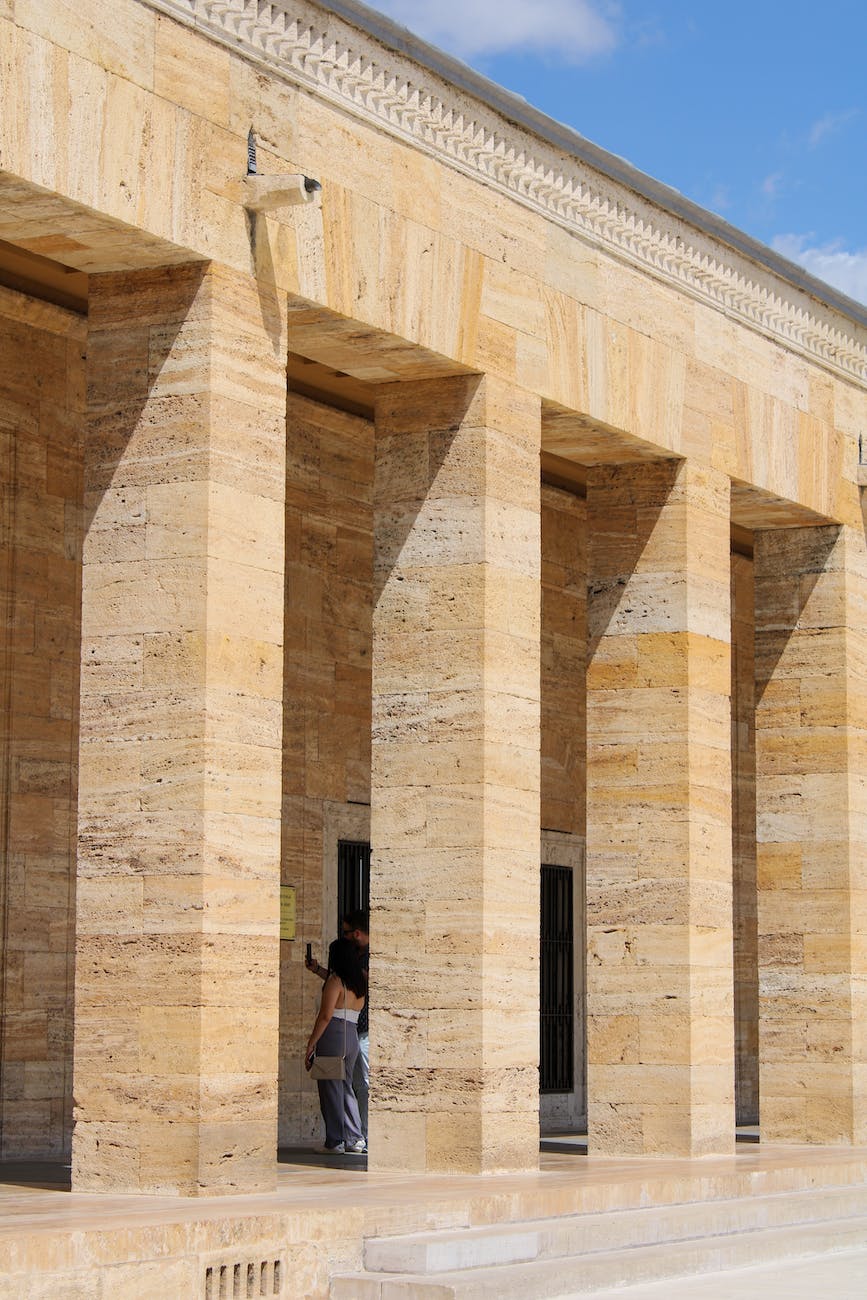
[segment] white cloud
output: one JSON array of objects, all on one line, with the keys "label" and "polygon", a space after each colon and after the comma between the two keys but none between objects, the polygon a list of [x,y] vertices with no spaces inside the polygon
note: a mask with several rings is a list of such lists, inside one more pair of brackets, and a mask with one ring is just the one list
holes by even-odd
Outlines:
[{"label": "white cloud", "polygon": [[867,304],[867,248],[854,251],[846,250],[839,241],[821,245],[810,245],[810,236],[790,234],[774,237],[772,247],[779,253],[802,266],[813,275],[840,290],[857,301]]},{"label": "white cloud", "polygon": [[463,58],[487,54],[527,51],[549,54],[571,63],[580,62],[613,49],[618,42],[614,21],[619,7],[610,0],[531,0],[374,0],[375,7],[423,38]]},{"label": "white cloud", "polygon": [[815,148],[824,138],[840,129],[859,115],[859,110],[854,108],[841,112],[827,112],[813,123],[808,134],[808,142],[811,148]]},{"label": "white cloud", "polygon": [[777,197],[780,191],[785,174],[781,171],[777,171],[766,176],[761,185],[762,193],[767,197],[772,199]]}]

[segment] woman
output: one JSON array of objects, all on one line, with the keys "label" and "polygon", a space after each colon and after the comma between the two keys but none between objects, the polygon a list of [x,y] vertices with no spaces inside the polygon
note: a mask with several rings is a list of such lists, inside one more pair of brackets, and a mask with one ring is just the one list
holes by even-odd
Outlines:
[{"label": "woman", "polygon": [[329,972],[323,987],[319,1012],[306,1047],[305,1066],[309,1072],[315,1055],[344,1057],[344,1078],[340,1080],[317,1080],[321,1110],[325,1126],[325,1142],[321,1150],[326,1153],[363,1152],[366,1146],[361,1127],[357,1102],[351,1083],[355,1063],[359,1050],[357,1030],[358,1015],[364,1004],[367,983],[355,943],[343,937],[332,943],[329,950]]}]

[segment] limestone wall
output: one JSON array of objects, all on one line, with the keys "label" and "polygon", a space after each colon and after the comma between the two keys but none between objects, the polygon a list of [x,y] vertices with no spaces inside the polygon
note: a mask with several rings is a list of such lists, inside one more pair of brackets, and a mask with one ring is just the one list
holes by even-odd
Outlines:
[{"label": "limestone wall", "polygon": [[315,1088],[304,1078],[302,1050],[314,1019],[321,983],[304,969],[304,944],[311,941],[315,955],[325,962],[327,944],[336,934],[337,837],[369,839],[371,683],[373,425],[369,422],[290,393],[287,416],[286,565],[282,881],[297,890],[297,940],[281,942],[280,1142],[288,1145],[319,1133],[319,1114]]},{"label": "limestone wall", "polygon": [[273,1184],[277,1101],[279,844],[280,840],[284,553],[285,341],[278,316],[250,281],[219,268],[195,266],[91,278],[87,359],[88,432],[85,459],[86,534],[83,547],[82,658],[96,670],[82,675],[79,765],[74,1180],[82,1190],[241,1191]]},{"label": "limestone wall", "polygon": [[0,887],[4,957],[0,1062],[0,1158],[67,1156],[71,1125],[72,1018],[80,613],[81,469],[84,323],[73,315],[0,289],[0,477],[3,507],[0,516],[0,591],[3,619],[0,635],[0,851],[3,860]]},{"label": "limestone wall", "polygon": [[867,716],[863,686],[867,659],[864,606],[867,557],[863,525],[859,529],[817,528],[758,534],[755,547],[756,695],[757,910],[761,1057],[760,1082],[763,1141],[861,1144],[867,1136],[864,997],[867,980],[865,864]]},{"label": "limestone wall", "polygon": [[[206,449],[238,450],[242,473],[269,474],[261,530],[272,623],[286,604],[285,654],[275,630],[268,641],[268,746],[279,755],[280,680],[270,671],[284,653],[282,791],[270,763],[269,847],[275,841],[282,793],[282,882],[297,889],[298,939],[282,941],[282,1140],[308,1136],[316,1122],[313,1092],[302,1080],[298,1057],[319,987],[301,970],[305,941],[322,951],[336,920],[333,886],[337,837],[366,838],[370,783],[373,434],[367,421],[289,398],[285,602],[280,600],[282,457],[283,363],[287,350],[372,385],[438,380],[490,387],[538,419],[543,454],[616,481],[624,468],[644,491],[634,461],[682,458],[690,487],[689,528],[665,521],[677,561],[662,573],[688,573],[708,529],[701,483],[714,483],[714,593],[724,603],[728,519],[757,534],[840,526],[847,538],[842,576],[819,584],[823,637],[844,628],[833,758],[809,757],[809,709],[784,741],[792,750],[779,759],[773,703],[806,639],[796,621],[777,627],[776,601],[822,569],[784,570],[791,537],[766,546],[764,636],[776,657],[759,696],[765,724],[765,873],[768,998],[803,958],[804,1000],[815,1000],[814,961],[844,983],[862,961],[846,907],[856,870],[861,695],[857,683],[862,522],[856,443],[865,426],[865,330],[859,321],[739,248],[545,140],[310,0],[256,6],[237,0],[82,0],[77,6],[0,0],[0,99],[15,109],[0,116],[0,240],[95,277],[188,265],[215,284],[202,340],[192,340],[202,410],[151,354],[119,351],[106,353],[107,392],[157,382],[162,413],[179,406]],[[6,1122],[52,1153],[65,1149],[71,850],[75,791],[79,485],[73,451],[79,425],[82,328],[71,315],[1,296],[0,430],[5,436],[4,584],[7,703],[4,726],[5,947],[2,1103]],[[584,846],[587,524],[581,496],[546,488],[543,511],[542,827]],[[745,555],[734,563],[733,675],[715,678],[714,805],[727,814],[728,718],[717,726],[733,679],[734,854],[739,1108],[742,1119],[755,1115],[757,1037],[751,576]],[[839,898],[818,957],[786,912],[783,867],[794,832],[786,777],[820,802],[830,761],[836,824],[817,844],[840,842]],[[260,172],[306,172],[323,185],[316,203],[264,218],[245,211],[246,134],[253,125]],[[685,690],[697,684],[684,605],[683,662],[661,641],[651,660],[657,690],[677,667]],[[624,794],[591,765],[597,808],[613,812],[595,856],[612,858]],[[619,667],[610,682],[597,655],[597,689],[611,690],[637,743],[660,721],[632,711]],[[781,1116],[797,1083],[799,1040],[794,1032],[775,1063]],[[703,788],[688,718],[681,745],[689,787],[676,806],[691,813]],[[89,537],[94,573],[135,525],[114,520],[105,501],[106,538]],[[84,678],[84,728],[102,722],[99,680]],[[398,626],[388,646],[396,681],[412,676]],[[232,514],[219,492],[204,513],[216,539]],[[185,548],[185,496],[166,518],[174,547]],[[643,560],[635,549],[613,575],[625,591]],[[271,952],[274,894],[254,893],[267,912],[262,952]],[[604,935],[618,914],[597,889],[597,920]],[[198,540],[199,576],[212,582],[210,545]],[[860,1067],[846,993],[844,1038]],[[646,923],[646,891],[622,919]],[[605,536],[595,524],[596,565],[606,568]],[[245,389],[242,400],[218,391],[226,378]],[[129,334],[137,332],[140,303],[129,298]],[[219,561],[232,574],[236,558],[222,540]],[[605,746],[611,723],[600,712],[596,740]],[[200,663],[223,687],[217,658]],[[242,605],[223,610],[235,633]],[[212,464],[196,489],[204,502]],[[246,373],[267,382],[246,392]]]},{"label": "limestone wall", "polygon": [[[370,666],[372,594],[372,514],[373,426],[367,421],[290,393],[287,416],[286,587],[284,697],[284,796],[282,880],[297,890],[297,940],[281,943],[281,1067],[280,1142],[288,1145],[318,1134],[316,1094],[302,1078],[301,1053],[314,1014],[320,983],[303,970],[304,943],[309,940],[320,957],[335,929],[336,838],[368,838],[366,812],[370,796]],[[542,827],[570,836],[582,861],[584,828],[586,597],[586,526],[581,496],[546,485],[543,491]],[[576,1001],[580,1005],[584,971],[576,970]]]},{"label": "limestone wall", "polygon": [[[5,832],[7,836],[6,918],[10,964],[6,984],[4,1052],[4,1155],[62,1154],[68,1149],[71,1097],[72,918],[73,914],[80,558],[80,376],[83,328],[68,314],[34,303],[27,310],[51,329],[3,320],[4,488],[15,488],[16,511],[5,518],[4,585],[8,614],[4,645],[11,710],[4,738]],[[300,1140],[317,1132],[316,1094],[301,1080],[301,1043],[314,1013],[319,983],[303,971],[303,943],[310,939],[319,953],[333,933],[338,824],[369,803],[373,429],[366,421],[290,394],[287,421],[286,589],[284,695],[283,881],[297,889],[297,941],[281,944],[281,1142]],[[543,826],[583,840],[584,763],[585,537],[583,502],[573,494],[546,487],[543,511]],[[4,298],[20,314],[23,298]]]},{"label": "limestone wall", "polygon": [[[424,354],[498,375],[604,426],[694,458],[774,497],[850,523],[859,517],[853,453],[864,398],[857,385],[864,330],[753,263],[585,167],[569,179],[569,160],[562,155],[533,172],[529,160],[543,147],[500,120],[489,129],[512,145],[492,151],[485,174],[485,147],[464,147],[462,129],[486,139],[491,111],[310,3],[297,3],[298,22],[271,35],[237,20],[238,5],[177,4],[171,17],[159,1],[119,0],[104,23],[105,0],[90,0],[57,16],[45,6],[19,2],[0,18],[0,48],[17,111],[0,121],[0,151],[9,172],[87,208],[71,218],[38,197],[24,241],[64,238],[52,251],[70,265],[104,270],[192,255],[219,260],[355,322],[348,361],[352,370],[398,378]],[[251,123],[259,141],[260,172],[302,171],[322,181],[321,209],[288,210],[251,228],[243,206],[246,139]],[[297,351],[315,356],[338,319],[318,312],[316,329],[301,315],[293,321]],[[328,82],[328,60],[306,44],[324,30],[339,49],[356,50]],[[244,30],[233,38],[259,62],[247,61],[203,29],[224,22]],[[394,108],[375,89],[385,71],[394,70]],[[516,193],[505,190],[500,161],[514,170]],[[134,246],[117,223],[136,228],[145,237]],[[569,455],[575,443],[555,440],[548,449]],[[559,213],[554,173],[565,176]],[[441,103],[440,134],[432,117]]]},{"label": "limestone wall", "polygon": [[736,1109],[739,1124],[757,1124],[759,1117],[758,1061],[759,1038],[756,908],[756,779],[755,730],[754,575],[751,555],[734,553],[732,557],[732,723],[734,942],[736,1068]]},{"label": "limestone wall", "polygon": [[[71,902],[70,847],[74,830],[79,555],[81,326],[64,312],[31,303],[26,312],[35,325],[4,318],[4,433],[15,432],[4,444],[5,484],[17,486],[15,512],[6,516],[4,579],[9,614],[4,647],[12,684],[4,753],[7,839],[6,918],[9,957],[4,1042],[4,1154],[60,1154],[68,1145]],[[281,944],[281,1142],[301,1140],[317,1132],[316,1096],[300,1076],[301,1041],[313,1016],[319,984],[303,971],[303,943],[309,938],[320,953],[334,926],[335,827],[369,802],[373,430],[369,422],[290,394],[287,417],[286,586],[284,689],[283,881],[298,890],[298,940]],[[585,792],[586,510],[581,496],[546,485],[543,495],[542,827],[570,835],[583,845]],[[741,882],[736,917],[740,1107],[743,1120],[755,1113],[757,1029],[755,1000],[754,789],[752,722],[752,594],[750,561],[736,555],[733,571],[735,822],[736,881]],[[23,299],[7,295],[3,302],[20,316]]]},{"label": "limestone wall", "polygon": [[542,743],[541,827],[567,833],[582,841],[585,833],[586,715],[586,505],[581,496],[545,484],[542,494]]}]

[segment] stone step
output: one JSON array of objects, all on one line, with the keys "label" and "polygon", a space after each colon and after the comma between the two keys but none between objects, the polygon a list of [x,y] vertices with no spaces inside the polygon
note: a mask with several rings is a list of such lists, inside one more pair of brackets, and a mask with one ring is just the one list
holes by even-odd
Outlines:
[{"label": "stone step", "polygon": [[430,1274],[569,1255],[573,1256],[769,1228],[776,1228],[863,1215],[867,1220],[867,1186],[856,1186],[662,1205],[614,1212],[575,1214],[534,1221],[370,1239],[364,1246],[364,1268],[369,1272]]},{"label": "stone step", "polygon": [[367,1271],[333,1277],[330,1291],[331,1300],[550,1300],[591,1295],[597,1291],[788,1260],[811,1257],[863,1247],[867,1234],[867,1219],[860,1215],[818,1223],[809,1223],[783,1228],[763,1228],[627,1248],[483,1266],[431,1274],[417,1272],[400,1274]]}]

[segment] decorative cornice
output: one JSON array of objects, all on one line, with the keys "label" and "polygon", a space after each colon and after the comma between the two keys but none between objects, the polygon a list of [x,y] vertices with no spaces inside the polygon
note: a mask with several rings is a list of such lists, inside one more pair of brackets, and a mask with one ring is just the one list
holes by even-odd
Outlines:
[{"label": "decorative cornice", "polygon": [[[305,0],[144,0],[150,6],[190,24],[278,74],[497,189],[602,248],[841,373],[867,382],[867,314],[864,309],[709,214],[555,123],[354,1],[322,6]],[[526,129],[520,118],[543,125],[551,129]]]}]

